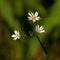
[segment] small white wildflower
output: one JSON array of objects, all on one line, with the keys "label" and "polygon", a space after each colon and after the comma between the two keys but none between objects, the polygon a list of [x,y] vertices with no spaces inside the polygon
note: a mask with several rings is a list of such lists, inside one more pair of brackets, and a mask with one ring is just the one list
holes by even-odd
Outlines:
[{"label": "small white wildflower", "polygon": [[15,30],[14,29],[14,34],[12,36],[13,40],[15,40],[20,39],[20,35],[19,31]]},{"label": "small white wildflower", "polygon": [[40,17],[38,16],[38,12],[36,10],[35,14],[31,12],[32,13],[28,13],[29,17],[28,15],[28,19],[33,21],[34,22],[38,21]]},{"label": "small white wildflower", "polygon": [[36,32],[41,33],[45,32],[44,27],[42,26],[38,27],[40,26],[38,24],[35,29]]}]

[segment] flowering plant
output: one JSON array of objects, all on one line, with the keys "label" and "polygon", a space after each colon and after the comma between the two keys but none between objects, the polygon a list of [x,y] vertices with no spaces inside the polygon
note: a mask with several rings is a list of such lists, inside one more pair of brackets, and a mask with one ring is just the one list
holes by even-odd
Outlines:
[{"label": "flowering plant", "polygon": [[[30,20],[34,23],[37,21],[39,21],[41,17],[38,16],[38,12],[36,10],[35,14],[32,12],[28,12],[28,16],[29,14],[28,19]],[[34,31],[40,34],[45,32],[44,27],[41,25],[42,26],[36,25],[34,30],[36,30]],[[13,40],[16,40],[21,38],[21,35],[19,31],[15,30],[14,29],[14,34],[12,36]],[[36,38],[37,38],[45,52],[45,54],[46,52],[47,54],[46,49],[41,42],[38,36],[37,37],[33,32],[34,36],[36,36]]]}]

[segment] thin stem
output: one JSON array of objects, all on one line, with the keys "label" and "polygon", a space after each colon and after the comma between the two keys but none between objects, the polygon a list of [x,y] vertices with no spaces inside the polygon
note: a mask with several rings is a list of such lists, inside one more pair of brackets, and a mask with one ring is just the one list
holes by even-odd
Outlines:
[{"label": "thin stem", "polygon": [[38,36],[35,35],[39,42],[45,53],[47,54],[46,48],[44,47],[40,40]]}]

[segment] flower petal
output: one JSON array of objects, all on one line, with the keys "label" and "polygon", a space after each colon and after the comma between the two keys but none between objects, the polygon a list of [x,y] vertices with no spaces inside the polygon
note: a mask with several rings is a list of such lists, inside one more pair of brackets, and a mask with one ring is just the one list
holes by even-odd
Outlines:
[{"label": "flower petal", "polygon": [[38,12],[36,10],[35,15],[36,16],[38,16]]},{"label": "flower petal", "polygon": [[17,34],[17,30],[14,30],[14,33]]},{"label": "flower petal", "polygon": [[36,16],[36,20],[39,20],[38,16],[37,18]]},{"label": "flower petal", "polygon": [[45,28],[42,26],[41,25],[40,30],[43,30]]},{"label": "flower petal", "polygon": [[14,38],[13,39],[13,40],[17,40],[17,37],[16,37]]},{"label": "flower petal", "polygon": [[41,33],[45,32],[45,30],[43,30],[39,33]]},{"label": "flower petal", "polygon": [[33,16],[34,15],[31,11],[31,16]]},{"label": "flower petal", "polygon": [[35,29],[36,32],[39,28],[39,25],[37,25]]},{"label": "flower petal", "polygon": [[38,30],[39,29],[39,25],[37,25]]},{"label": "flower petal", "polygon": [[12,37],[16,37],[17,36],[13,34]]},{"label": "flower petal", "polygon": [[29,16],[32,16],[31,13],[28,13]]},{"label": "flower petal", "polygon": [[37,18],[39,19],[41,17],[38,16]]},{"label": "flower petal", "polygon": [[28,17],[29,20],[32,20],[32,17]]}]

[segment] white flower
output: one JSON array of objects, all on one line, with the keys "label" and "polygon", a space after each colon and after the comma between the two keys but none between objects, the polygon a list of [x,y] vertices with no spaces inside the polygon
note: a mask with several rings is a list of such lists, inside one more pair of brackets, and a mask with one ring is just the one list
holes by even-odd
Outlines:
[{"label": "white flower", "polygon": [[27,14],[29,15],[28,18],[28,19],[33,21],[34,22],[38,21],[40,17],[38,16],[38,12],[36,10],[35,14],[31,12]]},{"label": "white flower", "polygon": [[45,32],[44,27],[42,26],[38,27],[40,26],[38,24],[35,28],[35,31],[39,33],[41,33]]},{"label": "white flower", "polygon": [[12,36],[13,40],[15,40],[20,39],[20,35],[19,31],[15,30],[14,29],[14,34]]}]

